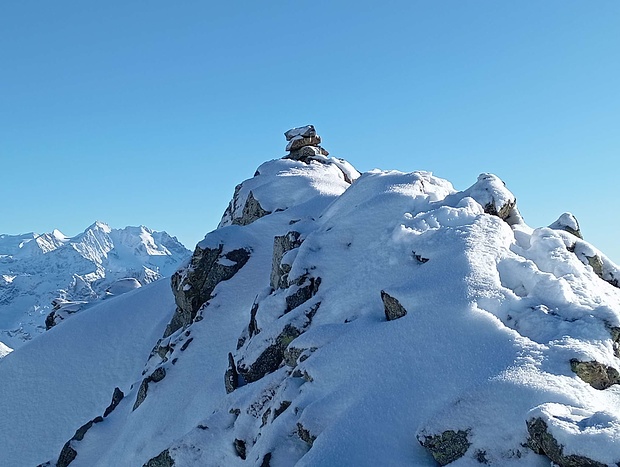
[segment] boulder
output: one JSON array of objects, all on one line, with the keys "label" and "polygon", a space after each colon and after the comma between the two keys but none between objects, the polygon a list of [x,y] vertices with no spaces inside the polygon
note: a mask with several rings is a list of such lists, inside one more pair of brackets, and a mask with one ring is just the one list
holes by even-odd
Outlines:
[{"label": "boulder", "polygon": [[464,456],[471,444],[468,439],[469,430],[460,430],[456,431],[448,430],[440,434],[428,436],[418,436],[418,440],[422,446],[428,450],[436,461],[442,466],[444,466]]},{"label": "boulder", "polygon": [[317,135],[316,136],[306,137],[295,137],[288,143],[286,147],[286,151],[293,151],[301,148],[305,146],[319,146],[321,142],[321,137]]},{"label": "boulder", "polygon": [[572,371],[584,381],[589,384],[594,388],[599,390],[603,390],[620,383],[620,373],[614,368],[595,361],[591,361],[583,362],[576,359],[571,359],[570,363]]},{"label": "boulder", "polygon": [[529,435],[528,446],[535,452],[539,454],[545,455],[556,464],[561,467],[607,467],[607,465],[583,456],[573,454],[564,456],[564,446],[558,443],[556,439],[549,433],[547,423],[541,418],[537,417],[527,421],[527,427]]},{"label": "boulder", "polygon": [[324,158],[329,155],[329,152],[323,148],[319,146],[305,146],[298,149],[290,152],[284,159],[290,159],[305,162],[314,158]]},{"label": "boulder", "polygon": [[390,321],[398,319],[403,317],[407,314],[407,310],[402,306],[398,300],[390,295],[386,292],[382,290],[381,293],[381,298],[383,302],[384,306],[384,312],[387,320]]}]

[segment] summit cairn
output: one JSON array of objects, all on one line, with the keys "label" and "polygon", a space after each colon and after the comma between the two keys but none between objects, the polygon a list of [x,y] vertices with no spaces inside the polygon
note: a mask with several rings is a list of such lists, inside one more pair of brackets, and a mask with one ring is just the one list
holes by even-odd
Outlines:
[{"label": "summit cairn", "polygon": [[290,152],[283,158],[303,161],[309,158],[323,159],[330,153],[320,146],[321,138],[316,132],[314,125],[307,125],[301,127],[293,128],[285,132],[284,134],[288,143],[285,150]]}]

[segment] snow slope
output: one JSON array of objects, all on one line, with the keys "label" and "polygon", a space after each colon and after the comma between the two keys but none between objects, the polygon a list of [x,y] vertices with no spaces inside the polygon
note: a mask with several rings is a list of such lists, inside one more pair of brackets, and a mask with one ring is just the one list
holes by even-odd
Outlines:
[{"label": "snow slope", "polygon": [[[329,159],[298,161],[283,159],[264,163],[253,178],[239,185],[219,227],[198,244],[192,260],[171,278],[177,308],[165,332],[150,336],[155,350],[120,381],[135,383],[114,411],[68,445],[75,454],[70,466],[304,466],[445,465],[548,466],[551,459],[559,465],[613,465],[620,461],[620,296],[618,267],[577,235],[578,225],[568,213],[548,227],[533,229],[524,222],[516,206],[516,198],[495,175],[482,174],[468,190],[456,191],[449,182],[426,172],[371,171],[360,176],[347,164]],[[69,427],[60,407],[45,414],[64,428],[65,437],[57,442],[56,453],[36,448],[36,460],[63,460],[63,444],[88,417]],[[23,447],[27,442],[27,426],[14,411],[3,423],[21,430],[13,441]],[[82,324],[75,318],[49,336],[71,336]],[[11,389],[4,394],[5,405],[20,407],[25,403]],[[4,358],[2,364],[46,342],[38,340]],[[88,416],[101,415],[109,400],[102,396]],[[45,389],[35,384],[24,390],[31,399],[37,399]],[[148,300],[152,292],[142,289],[123,296]],[[28,465],[14,452],[9,465]],[[106,351],[128,355],[135,350],[121,347]],[[47,389],[64,387],[65,381],[50,380]],[[76,369],[73,378],[85,381],[84,370]],[[76,356],[76,367],[92,361]]]},{"label": "snow slope", "polygon": [[0,414],[0,466],[33,466],[57,455],[59,449],[83,423],[97,415],[109,404],[115,387],[127,392],[138,377],[153,344],[161,334],[174,309],[174,303],[168,280],[161,280],[111,300],[102,302],[43,334],[0,360]]},{"label": "snow slope", "polygon": [[57,230],[47,234],[0,235],[0,340],[14,349],[45,330],[45,319],[52,309],[52,300],[89,303],[106,296],[106,289],[120,279],[131,277],[145,284],[165,276],[170,276],[190,254],[176,239],[165,232],[155,232],[143,226],[114,229],[103,223],[96,222],[80,234],[72,238],[67,237]]}]

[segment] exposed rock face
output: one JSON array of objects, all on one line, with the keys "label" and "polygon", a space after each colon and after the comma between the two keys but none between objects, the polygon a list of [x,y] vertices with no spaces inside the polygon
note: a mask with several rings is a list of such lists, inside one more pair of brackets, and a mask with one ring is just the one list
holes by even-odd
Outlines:
[{"label": "exposed rock face", "polygon": [[571,455],[565,456],[563,453],[564,447],[549,433],[547,423],[541,418],[535,418],[527,421],[527,427],[529,435],[528,446],[537,453],[545,455],[555,463],[561,467],[608,467],[604,464],[580,455]]},{"label": "exposed rock face", "polygon": [[308,275],[302,275],[291,288],[292,291],[286,296],[286,305],[285,314],[296,308],[307,301],[316,294],[321,283],[321,278],[319,277],[315,278]]},{"label": "exposed rock face", "polygon": [[300,438],[301,439],[305,442],[311,446],[312,446],[317,437],[312,434],[312,433],[301,424],[303,423],[298,422],[297,425],[297,433]]},{"label": "exposed rock face", "polygon": [[429,450],[435,460],[442,466],[444,466],[464,456],[471,444],[468,440],[468,431],[459,430],[459,431],[448,430],[440,434],[431,436],[419,436],[418,440],[422,446]]},{"label": "exposed rock face", "polygon": [[225,245],[221,244],[216,248],[202,248],[197,246],[188,266],[176,272],[172,277],[171,281],[177,307],[175,314],[165,331],[164,337],[168,337],[179,329],[188,325],[193,321],[199,308],[210,299],[213,291],[218,284],[233,277],[246,263],[250,257],[250,251],[246,249],[238,249],[223,253]]},{"label": "exposed rock face", "polygon": [[302,241],[300,232],[292,231],[283,236],[276,236],[274,239],[272,269],[270,280],[271,289],[285,288],[288,284],[288,274],[292,266],[287,262],[282,261],[285,254],[301,245]]},{"label": "exposed rock face", "polygon": [[227,370],[225,373],[225,384],[226,392],[229,393],[233,392],[238,386],[238,374],[236,369],[236,365],[232,354],[230,352],[228,355],[228,360],[229,362]]},{"label": "exposed rock face", "polygon": [[[98,416],[86,423],[76,430],[75,434],[70,440],[66,442],[62,449],[56,462],[56,467],[66,467],[74,461],[78,454],[77,450],[75,448],[75,443],[83,440],[86,434],[94,424],[102,422],[117,406],[124,397],[123,393],[117,386],[114,390],[111,403],[105,410],[103,417],[102,416]],[[43,465],[51,465],[51,462],[49,462]]]},{"label": "exposed rock face", "polygon": [[288,143],[285,150],[290,152],[285,158],[296,160],[305,161],[317,157],[323,159],[330,154],[320,146],[321,142],[321,137],[317,135],[313,125],[307,125],[302,127],[294,128],[285,132],[285,136]]},{"label": "exposed rock face", "polygon": [[152,382],[156,383],[164,379],[166,375],[166,371],[164,367],[159,367],[149,376],[143,379],[139,388],[135,403],[132,410],[136,410],[143,402],[147,396],[149,385]]},{"label": "exposed rock face", "polygon": [[113,393],[112,400],[109,406],[106,408],[103,416],[106,417],[112,412],[113,412],[118,405],[124,397],[124,393],[119,389],[121,388],[116,387]]},{"label": "exposed rock face", "polygon": [[582,380],[589,384],[594,388],[599,390],[603,390],[620,383],[620,373],[614,368],[594,361],[583,362],[573,358],[570,362],[572,371],[578,375]]},{"label": "exposed rock face", "polygon": [[402,306],[398,300],[390,295],[386,292],[382,290],[381,292],[381,296],[384,306],[384,310],[386,318],[389,321],[395,320],[401,318],[407,314],[407,310]]},{"label": "exposed rock face", "polygon": [[232,223],[235,225],[248,225],[266,215],[270,214],[270,212],[263,209],[259,202],[254,197],[253,193],[250,191],[243,207],[242,213],[241,217],[233,218]]},{"label": "exposed rock face", "polygon": [[145,467],[173,467],[175,464],[174,460],[171,457],[167,448],[157,456],[151,459],[142,466]]},{"label": "exposed rock face", "polygon": [[246,382],[253,382],[258,380],[277,369],[283,361],[286,347],[297,337],[303,332],[301,330],[289,324],[287,324],[275,340],[275,342],[264,350],[254,362],[249,365],[242,365],[238,367],[238,371],[243,377]]}]

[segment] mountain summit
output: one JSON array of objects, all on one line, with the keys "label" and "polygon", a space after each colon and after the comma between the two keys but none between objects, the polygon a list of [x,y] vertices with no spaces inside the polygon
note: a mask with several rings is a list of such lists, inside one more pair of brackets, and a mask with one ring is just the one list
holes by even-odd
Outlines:
[{"label": "mountain summit", "polygon": [[[314,127],[306,126],[287,133],[288,142],[307,140],[284,158],[263,163],[252,178],[239,184],[218,228],[197,245],[190,261],[171,276],[172,292],[159,283],[89,309],[1,360],[0,380],[6,382],[0,404],[0,450],[11,466],[31,465],[50,459],[49,466],[310,466],[492,465],[499,466],[605,466],[620,463],[620,297],[618,268],[584,239],[575,217],[566,213],[548,227],[530,228],[521,217],[515,197],[497,176],[484,173],[464,192],[428,172],[371,171],[361,175],[345,160],[326,156],[319,148]],[[17,377],[24,367],[50,382],[43,387],[25,383]],[[38,362],[57,350],[62,361],[44,367]]]},{"label": "mountain summit", "polygon": [[[191,253],[173,237],[164,232],[155,232],[144,226],[113,229],[105,223],[97,221],[75,237],[68,237],[58,230],[43,234],[0,235],[0,340],[11,347],[16,347],[45,330],[45,319],[52,310],[64,307],[65,313],[72,312],[111,293],[105,291],[117,281],[131,277],[135,288],[166,276],[170,276]],[[55,317],[57,322],[63,318],[60,311]]]}]

